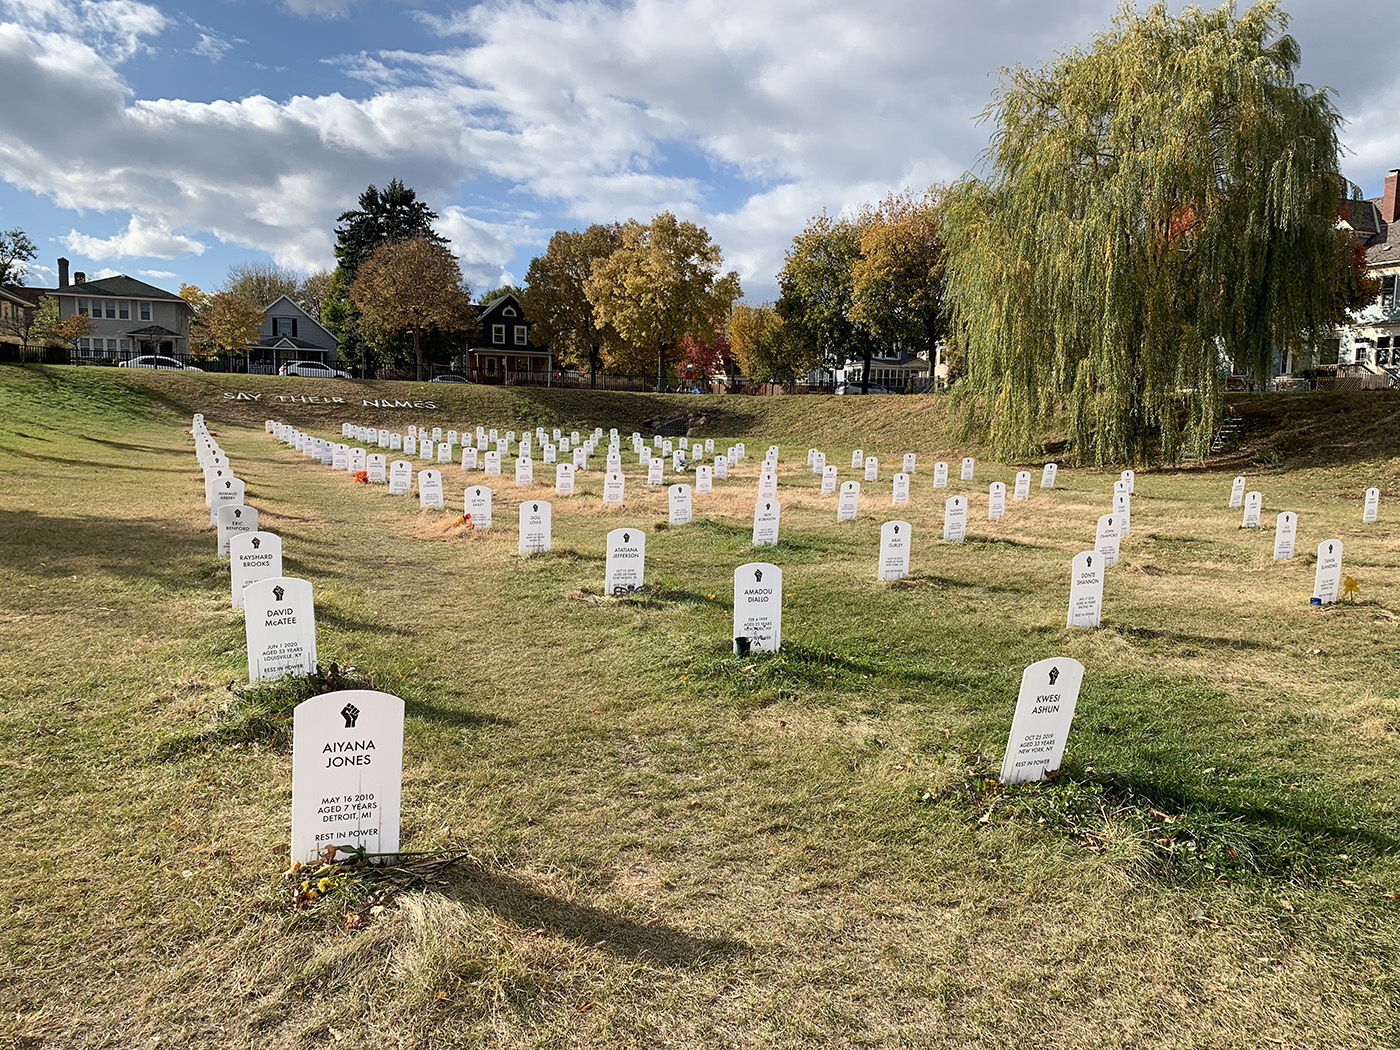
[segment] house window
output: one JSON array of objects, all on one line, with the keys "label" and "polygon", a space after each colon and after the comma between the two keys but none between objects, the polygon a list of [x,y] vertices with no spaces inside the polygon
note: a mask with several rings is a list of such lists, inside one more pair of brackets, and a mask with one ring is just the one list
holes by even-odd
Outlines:
[{"label": "house window", "polygon": [[516,316],[516,311],[512,306],[507,306],[502,309],[502,315],[512,317]]},{"label": "house window", "polygon": [[1358,344],[1355,349],[1354,356],[1354,363],[1359,365],[1368,363],[1368,347],[1363,344]]},{"label": "house window", "polygon": [[139,318],[143,321],[149,321],[152,319],[151,302],[139,302]]},{"label": "house window", "polygon": [[294,317],[274,317],[274,336],[289,336],[295,338],[297,335],[297,319]]},{"label": "house window", "polygon": [[1322,341],[1319,348],[1319,365],[1338,365],[1340,349],[1340,340],[1336,338]]},{"label": "house window", "polygon": [[130,301],[119,301],[117,304],[118,319],[125,320],[130,320]]},{"label": "house window", "polygon": [[493,376],[497,374],[497,359],[493,358],[487,358],[486,361],[487,366],[486,371],[488,375]]},{"label": "house window", "polygon": [[89,300],[85,298],[79,298],[77,301],[77,313],[80,315],[89,315]]},{"label": "house window", "polygon": [[494,324],[492,327],[492,342],[498,344],[504,344],[505,340],[505,325],[501,324]]},{"label": "house window", "polygon": [[1384,309],[1393,310],[1400,304],[1400,299],[1397,295],[1397,275],[1392,274],[1382,276],[1382,288],[1380,300],[1381,305]]},{"label": "house window", "polygon": [[527,328],[523,325],[514,325],[514,339],[516,345],[527,345]]},{"label": "house window", "polygon": [[83,337],[78,340],[78,349],[80,353],[87,353],[90,348],[90,341],[88,337]]},{"label": "house window", "polygon": [[115,300],[110,300],[105,303],[105,317],[109,319],[116,319],[117,314],[116,309],[117,304]]}]

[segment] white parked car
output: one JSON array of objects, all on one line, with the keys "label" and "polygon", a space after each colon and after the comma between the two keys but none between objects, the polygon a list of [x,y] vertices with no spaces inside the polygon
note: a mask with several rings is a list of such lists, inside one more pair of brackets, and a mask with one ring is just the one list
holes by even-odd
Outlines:
[{"label": "white parked car", "polygon": [[334,369],[320,362],[308,361],[293,361],[285,364],[279,369],[279,375],[321,378],[351,378],[347,372]]},{"label": "white parked car", "polygon": [[175,358],[159,355],[144,355],[117,362],[118,367],[179,370],[184,370],[201,372],[203,370],[193,366],[183,364]]}]

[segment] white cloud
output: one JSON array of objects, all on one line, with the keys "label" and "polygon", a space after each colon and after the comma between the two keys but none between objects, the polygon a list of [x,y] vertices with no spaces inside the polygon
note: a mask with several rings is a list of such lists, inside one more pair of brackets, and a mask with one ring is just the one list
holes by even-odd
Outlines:
[{"label": "white cloud", "polygon": [[[166,258],[200,244],[176,228],[269,252],[278,263],[303,269],[330,264],[335,218],[367,185],[401,177],[443,215],[441,224],[475,287],[495,285],[520,247],[544,245],[548,225],[641,218],[666,209],[707,225],[752,297],[769,297],[787,245],[813,214],[856,206],[896,189],[951,179],[973,165],[990,129],[972,123],[997,82],[989,72],[1012,61],[1038,64],[1109,23],[1116,0],[1002,0],[978,6],[879,0],[857,7],[828,0],[627,0],[494,0],[441,13],[403,12],[442,38],[440,50],[370,50],[329,60],[347,79],[345,92],[204,102],[138,98],[118,70],[171,24],[156,7],[133,0],[0,0],[0,83],[24,84],[26,105],[0,108],[0,177],[65,207],[132,216],[127,232],[107,239],[69,235],[112,258],[161,246]],[[1305,43],[1305,79],[1338,85],[1354,154],[1345,167],[1368,187],[1400,160],[1400,82],[1377,63],[1357,63],[1321,0],[1295,0],[1295,31]],[[362,0],[279,0],[283,8],[303,17],[347,17]],[[215,61],[235,38],[196,24],[196,51]],[[1386,0],[1357,0],[1368,18],[1388,18]]]},{"label": "white cloud", "polygon": [[206,245],[192,238],[173,233],[170,229],[158,224],[151,224],[133,215],[125,231],[108,238],[96,238],[73,230],[61,240],[69,251],[87,258],[97,260],[134,257],[167,258],[190,254],[199,255],[206,251]]},{"label": "white cloud", "polygon": [[233,49],[234,43],[218,35],[207,32],[201,32],[198,41],[191,50],[195,54],[208,59],[212,62],[219,62],[229,50]]},{"label": "white cloud", "polygon": [[175,280],[179,275],[170,271],[151,269],[142,269],[137,272],[142,276],[157,280]]},{"label": "white cloud", "polygon": [[362,4],[365,0],[283,0],[282,6],[292,13],[305,17],[317,17],[340,18],[348,17],[353,8]]}]

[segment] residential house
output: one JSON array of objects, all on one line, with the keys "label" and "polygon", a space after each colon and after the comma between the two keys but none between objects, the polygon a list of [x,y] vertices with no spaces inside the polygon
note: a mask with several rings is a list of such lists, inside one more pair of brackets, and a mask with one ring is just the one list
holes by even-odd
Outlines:
[{"label": "residential house", "polygon": [[265,308],[258,339],[248,352],[249,372],[274,375],[285,362],[296,360],[314,361],[335,368],[339,343],[335,336],[306,310],[287,296],[283,294]]},{"label": "residential house", "polygon": [[[928,358],[911,353],[899,346],[874,351],[870,368],[869,383],[891,392],[904,392],[909,389],[922,389],[934,369]],[[836,383],[856,388],[861,381],[864,364],[862,359],[857,358],[848,361],[845,367],[836,372]]]},{"label": "residential house", "polygon": [[476,340],[453,364],[469,378],[479,383],[510,385],[549,385],[552,363],[549,348],[532,343],[529,333],[531,323],[524,315],[519,299],[513,294],[507,294],[477,306],[479,329]]},{"label": "residential house", "polygon": [[24,344],[24,334],[30,325],[38,308],[38,297],[27,294],[33,290],[16,287],[0,287],[0,342],[20,345]]},{"label": "residential house", "polygon": [[151,354],[184,356],[190,352],[189,334],[193,308],[177,295],[125,275],[87,281],[83,272],[75,273],[70,284],[68,259],[59,258],[59,288],[41,291],[57,300],[60,320],[83,314],[92,320],[94,330],[91,336],[80,339],[73,359],[75,363],[117,361]]},{"label": "residential house", "polygon": [[1382,196],[1371,200],[1348,201],[1340,222],[1365,248],[1367,272],[1381,281],[1381,293],[1373,304],[1355,313],[1353,323],[1339,330],[1337,339],[1322,348],[1319,364],[1338,364],[1344,371],[1379,373],[1400,379],[1400,169],[1391,169],[1387,175]]}]

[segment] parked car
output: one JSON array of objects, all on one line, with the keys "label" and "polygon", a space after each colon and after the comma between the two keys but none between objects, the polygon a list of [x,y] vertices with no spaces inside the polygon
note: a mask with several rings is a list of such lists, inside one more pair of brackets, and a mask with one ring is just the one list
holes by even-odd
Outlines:
[{"label": "parked car", "polygon": [[350,378],[349,373],[332,368],[320,362],[310,361],[293,361],[285,364],[279,369],[278,375],[321,378]]},{"label": "parked car", "polygon": [[455,374],[443,374],[435,377],[430,381],[440,383],[468,383],[469,381],[465,377]]},{"label": "parked car", "polygon": [[[848,381],[837,386],[834,392],[838,395],[857,395],[863,392],[859,381]],[[888,394],[892,392],[880,384],[871,382],[864,392],[871,394]]]},{"label": "parked car", "polygon": [[144,355],[116,362],[118,367],[179,370],[195,371],[199,372],[203,370],[191,365],[186,365],[174,358],[160,355]]}]

